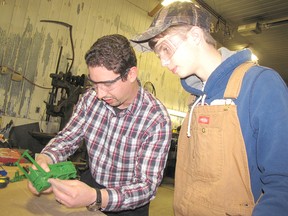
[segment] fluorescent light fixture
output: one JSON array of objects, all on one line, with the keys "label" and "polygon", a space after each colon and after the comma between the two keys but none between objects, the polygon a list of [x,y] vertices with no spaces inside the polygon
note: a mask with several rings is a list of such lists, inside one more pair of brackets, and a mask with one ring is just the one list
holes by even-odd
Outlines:
[{"label": "fluorescent light fixture", "polygon": [[164,6],[166,6],[172,3],[177,1],[182,2],[193,2],[190,0],[165,0],[160,3]]},{"label": "fluorescent light fixture", "polygon": [[257,22],[253,22],[255,23],[245,24],[247,25],[242,25],[238,26],[238,30],[237,28],[238,33],[239,33],[243,36],[248,36],[258,34],[260,34],[262,30],[261,31],[261,27],[259,23]]},{"label": "fluorescent light fixture", "polygon": [[178,110],[167,109],[168,113],[173,116],[185,118],[186,114],[185,112],[177,111]]}]

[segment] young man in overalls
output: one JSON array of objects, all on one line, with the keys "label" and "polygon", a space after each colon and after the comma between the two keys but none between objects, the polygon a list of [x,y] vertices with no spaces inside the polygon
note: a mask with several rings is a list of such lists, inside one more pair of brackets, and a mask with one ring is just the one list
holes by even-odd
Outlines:
[{"label": "young man in overalls", "polygon": [[176,2],[169,5],[158,12],[149,28],[143,33],[134,37],[132,41],[143,50],[153,50],[160,59],[162,64],[181,78],[181,83],[184,89],[190,93],[194,99],[182,126],[179,138],[175,182],[174,207],[175,215],[219,216],[226,215],[251,215],[255,216],[288,215],[288,93],[286,85],[275,70],[251,64],[251,51],[247,49],[233,52],[225,48],[216,49],[216,43],[209,33],[210,27],[209,15],[191,3]]}]

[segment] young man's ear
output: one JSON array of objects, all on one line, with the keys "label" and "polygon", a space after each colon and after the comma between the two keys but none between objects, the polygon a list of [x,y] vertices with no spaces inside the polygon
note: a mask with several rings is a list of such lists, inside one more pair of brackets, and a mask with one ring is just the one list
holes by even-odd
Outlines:
[{"label": "young man's ear", "polygon": [[195,44],[195,45],[199,45],[203,37],[203,30],[200,28],[196,26],[194,26],[189,30],[188,35],[188,40],[189,40]]},{"label": "young man's ear", "polygon": [[127,78],[128,81],[133,82],[137,79],[138,72],[138,68],[136,66],[132,66],[134,67],[131,67],[128,73]]}]

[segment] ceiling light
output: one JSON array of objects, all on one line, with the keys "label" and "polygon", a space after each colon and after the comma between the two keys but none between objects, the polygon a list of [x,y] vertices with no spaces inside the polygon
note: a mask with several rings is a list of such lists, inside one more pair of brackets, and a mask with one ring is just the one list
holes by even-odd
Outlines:
[{"label": "ceiling light", "polygon": [[148,11],[148,15],[151,17],[153,17],[161,8],[170,4],[177,1],[182,2],[193,2],[190,0],[163,0],[162,2],[157,4],[149,13]]},{"label": "ceiling light", "polygon": [[190,0],[165,0],[161,2],[162,6],[166,6],[172,3],[177,1],[180,2],[193,2]]},{"label": "ceiling light", "polygon": [[263,31],[261,30],[266,30],[270,28],[275,27],[281,26],[287,24],[288,24],[288,17],[284,17],[282,18],[276,19],[263,22],[256,22],[248,24],[238,26],[237,32],[238,31],[242,36],[249,36],[257,34],[259,34]]}]

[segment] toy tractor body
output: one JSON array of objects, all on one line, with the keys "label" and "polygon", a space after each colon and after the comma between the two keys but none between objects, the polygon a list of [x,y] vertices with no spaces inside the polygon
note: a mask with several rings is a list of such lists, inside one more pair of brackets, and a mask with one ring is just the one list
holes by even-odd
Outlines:
[{"label": "toy tractor body", "polygon": [[[61,180],[76,178],[77,174],[75,167],[71,161],[62,162],[55,164],[50,164],[48,165],[50,170],[51,171],[47,172],[29,155],[28,150],[26,150],[19,159],[15,163],[18,167],[24,174],[27,178],[33,185],[36,189],[39,192],[43,191],[49,188],[51,185],[48,181],[49,178],[54,178],[63,179]],[[19,162],[24,157],[25,157],[30,160],[30,162],[38,169],[34,169],[31,167],[29,167],[29,173],[21,166]]]}]

